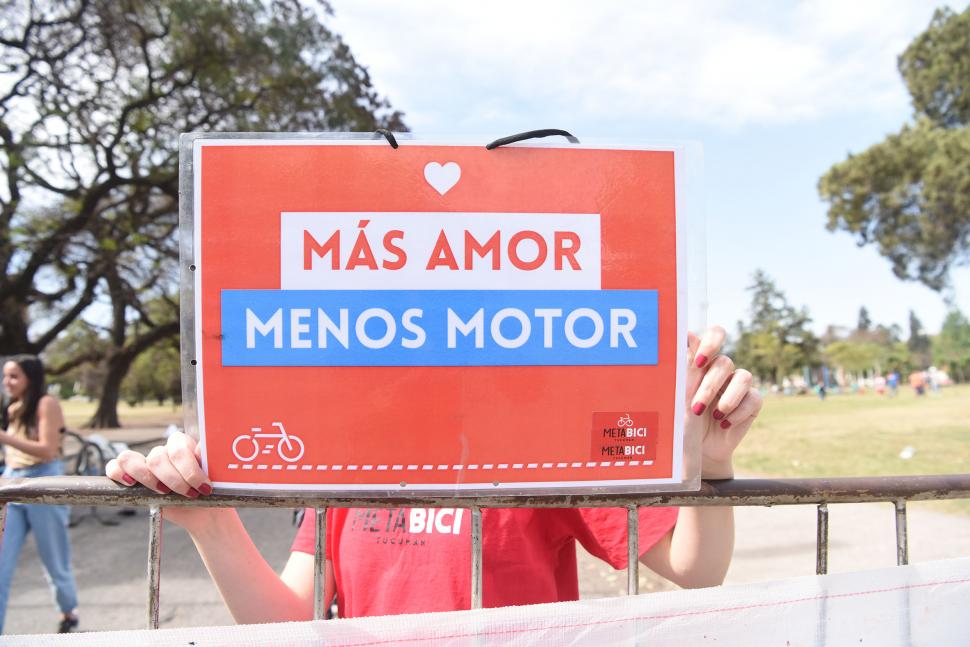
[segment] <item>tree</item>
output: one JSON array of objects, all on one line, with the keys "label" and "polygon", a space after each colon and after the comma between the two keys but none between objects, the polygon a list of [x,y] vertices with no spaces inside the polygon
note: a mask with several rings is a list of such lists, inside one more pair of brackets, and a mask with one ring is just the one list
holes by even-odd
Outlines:
[{"label": "tree", "polygon": [[176,338],[169,338],[166,342],[153,345],[148,351],[139,355],[132,365],[131,369],[122,386],[122,396],[128,404],[135,405],[151,398],[161,404],[168,400],[177,403],[181,403],[181,375],[179,350]]},{"label": "tree", "polygon": [[933,340],[932,353],[935,365],[950,368],[953,377],[961,382],[965,382],[970,374],[970,322],[959,310],[953,309],[948,314],[943,324],[940,334]]},{"label": "tree", "polygon": [[970,263],[970,7],[958,15],[948,9],[937,10],[927,30],[917,37],[899,58],[898,66],[913,100],[914,122],[867,150],[833,166],[819,181],[819,195],[829,203],[827,229],[852,233],[860,246],[872,244],[888,259],[897,278],[920,281],[937,291],[947,288],[950,268]]},{"label": "tree", "polygon": [[830,365],[839,366],[848,371],[858,374],[862,374],[869,370],[874,370],[881,372],[885,364],[885,359],[888,354],[888,348],[873,342],[861,342],[849,340],[839,340],[828,344],[823,352]]},{"label": "tree", "polygon": [[[218,2],[214,0],[76,0],[72,2],[7,2],[0,11],[0,265],[0,353],[41,352],[98,299],[111,310],[111,351],[97,360],[105,364],[107,380],[103,397],[117,401],[117,389],[135,356],[151,346],[151,338],[123,340],[117,335],[160,329],[176,335],[177,326],[146,320],[144,303],[175,292],[179,133],[197,131],[289,131],[405,129],[401,115],[373,90],[368,73],[314,11],[296,0]],[[101,427],[118,421],[107,400],[92,423]]]},{"label": "tree", "polygon": [[757,270],[753,277],[754,283],[747,289],[752,292],[751,323],[747,327],[739,321],[739,338],[734,352],[739,365],[744,365],[760,378],[778,383],[795,369],[802,366],[816,366],[818,359],[818,338],[808,329],[811,319],[806,308],[797,309],[789,304],[785,296],[763,270]]},{"label": "tree", "polygon": [[862,332],[867,332],[871,329],[872,323],[869,314],[866,308],[863,305],[860,309],[858,317],[857,331]]},{"label": "tree", "polygon": [[929,366],[931,360],[930,353],[931,341],[929,337],[923,333],[923,327],[921,322],[914,311],[910,310],[909,315],[909,319],[910,335],[906,344],[911,356],[913,362],[917,368],[925,368]]}]

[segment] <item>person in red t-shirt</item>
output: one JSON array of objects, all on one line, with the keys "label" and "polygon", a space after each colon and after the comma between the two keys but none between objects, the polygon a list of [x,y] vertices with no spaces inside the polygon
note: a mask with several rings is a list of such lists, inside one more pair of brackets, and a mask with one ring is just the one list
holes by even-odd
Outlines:
[{"label": "person in red t-shirt", "polygon": [[[470,517],[462,509],[350,509],[329,510],[325,599],[337,597],[341,617],[466,609],[470,606]],[[575,541],[616,568],[626,568],[626,511],[622,509],[487,509],[483,511],[483,600],[485,607],[573,600],[578,598]],[[313,606],[313,514],[310,510],[296,536],[288,563],[278,575],[260,555],[234,510],[224,508],[172,508],[165,509],[165,517],[188,530],[233,617],[241,624],[311,619]],[[688,413],[685,434],[702,436],[702,477],[709,480],[733,477],[733,453],[761,410],[761,396],[751,385],[752,375],[719,353],[726,333],[716,326],[700,338],[690,334],[686,390]],[[730,562],[734,538],[733,509],[720,507],[645,508],[640,511],[640,561],[679,586],[697,587],[721,584]],[[164,495],[172,492],[193,498],[210,494],[213,488],[201,468],[197,443],[185,434],[172,434],[165,445],[153,448],[147,457],[129,450],[107,464],[107,476],[128,486],[140,483]]]}]

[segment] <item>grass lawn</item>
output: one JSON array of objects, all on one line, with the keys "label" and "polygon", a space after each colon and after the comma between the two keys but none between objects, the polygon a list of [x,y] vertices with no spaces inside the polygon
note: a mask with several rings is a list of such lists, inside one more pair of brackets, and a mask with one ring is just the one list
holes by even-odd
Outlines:
[{"label": "grass lawn", "polygon": [[[154,402],[147,402],[134,407],[123,403],[119,404],[118,413],[122,425],[128,427],[143,427],[166,426],[172,422],[182,427],[183,422],[181,406],[174,406],[170,403],[161,406]],[[79,429],[91,418],[97,407],[97,403],[84,400],[68,400],[61,402],[64,412],[68,428],[75,430]]]},{"label": "grass lawn", "polygon": [[[970,384],[943,388],[938,396],[929,395],[917,398],[911,389],[901,387],[897,398],[890,398],[869,393],[861,395],[834,395],[821,402],[816,396],[768,396],[759,419],[736,454],[736,466],[743,473],[784,477],[875,476],[960,473],[970,472]],[[944,507],[970,514],[970,500],[948,502]],[[912,458],[905,459],[899,455],[907,448],[912,448]]]}]

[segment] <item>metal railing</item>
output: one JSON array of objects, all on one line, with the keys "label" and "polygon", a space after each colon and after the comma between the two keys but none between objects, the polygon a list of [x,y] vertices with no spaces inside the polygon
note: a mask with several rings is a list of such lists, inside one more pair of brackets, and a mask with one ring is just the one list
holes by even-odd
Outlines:
[{"label": "metal railing", "polygon": [[700,490],[647,495],[611,494],[417,498],[397,496],[361,498],[300,493],[272,495],[245,495],[217,492],[203,500],[157,494],[143,487],[125,488],[104,477],[53,477],[0,479],[0,529],[2,529],[8,502],[109,506],[149,506],[150,520],[148,563],[148,628],[158,628],[162,514],[159,506],[313,508],[317,511],[314,580],[314,619],[325,618],[324,577],[327,508],[357,507],[386,508],[413,507],[445,507],[470,509],[471,517],[472,608],[482,607],[482,508],[601,507],[625,508],[628,513],[628,595],[638,594],[639,570],[638,508],[661,506],[740,506],[817,505],[816,574],[828,573],[828,503],[890,502],[895,506],[897,565],[908,564],[907,501],[970,498],[970,474],[928,476],[820,478],[812,479],[739,479],[703,482]]}]

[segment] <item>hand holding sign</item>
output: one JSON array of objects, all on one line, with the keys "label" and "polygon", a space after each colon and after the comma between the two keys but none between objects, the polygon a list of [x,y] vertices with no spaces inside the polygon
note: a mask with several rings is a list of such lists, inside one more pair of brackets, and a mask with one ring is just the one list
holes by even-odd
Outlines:
[{"label": "hand holding sign", "polygon": [[685,431],[687,435],[702,434],[703,453],[701,477],[707,479],[733,478],[733,454],[756,418],[762,406],[762,398],[757,389],[752,386],[752,374],[744,369],[736,369],[732,360],[719,352],[725,340],[725,330],[715,325],[700,338],[690,332],[686,392],[688,412]]}]

